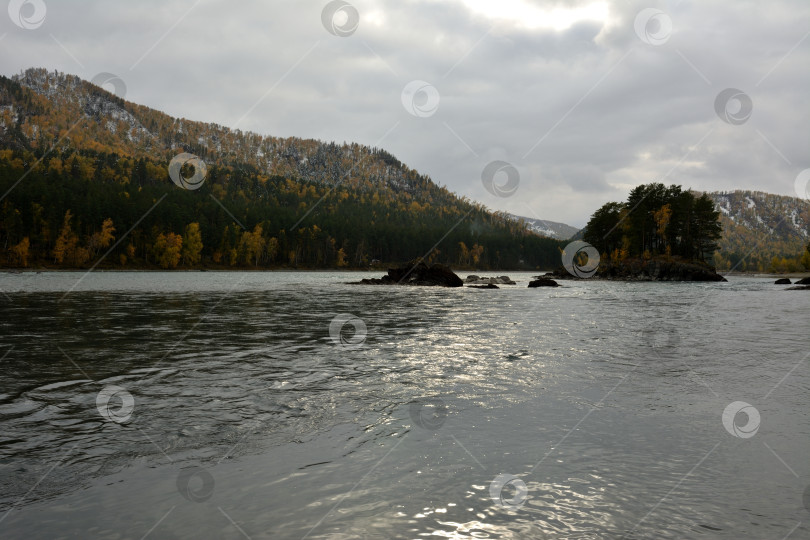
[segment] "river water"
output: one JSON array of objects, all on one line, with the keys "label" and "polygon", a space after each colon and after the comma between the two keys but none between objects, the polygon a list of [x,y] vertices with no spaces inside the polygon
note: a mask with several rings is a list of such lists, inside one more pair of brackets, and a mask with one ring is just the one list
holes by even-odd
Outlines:
[{"label": "river water", "polygon": [[0,537],[5,538],[601,538],[810,538],[810,351],[809,294],[774,285],[772,279],[734,277],[727,283],[634,283],[571,281],[558,288],[526,289],[531,274],[511,274],[519,285],[493,290],[350,286],[344,282],[368,276],[356,273],[284,272],[66,273],[0,274]]}]

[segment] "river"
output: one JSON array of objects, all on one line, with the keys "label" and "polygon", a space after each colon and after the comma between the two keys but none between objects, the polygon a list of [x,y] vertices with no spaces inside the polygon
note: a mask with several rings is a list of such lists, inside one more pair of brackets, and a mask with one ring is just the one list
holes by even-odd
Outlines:
[{"label": "river", "polygon": [[323,272],[30,272],[0,274],[0,533],[2,538],[520,538],[810,538],[810,341],[809,294],[774,285],[770,278],[731,277],[729,283],[625,283],[588,280],[562,282],[563,287],[527,289],[530,273],[509,273],[519,284],[495,290],[355,286],[344,284],[367,274]]}]

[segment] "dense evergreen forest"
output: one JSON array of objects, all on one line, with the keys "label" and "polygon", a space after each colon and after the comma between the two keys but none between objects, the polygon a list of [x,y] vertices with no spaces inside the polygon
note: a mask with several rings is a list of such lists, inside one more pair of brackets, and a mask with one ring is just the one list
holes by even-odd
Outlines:
[{"label": "dense evergreen forest", "polygon": [[6,193],[21,176],[26,175],[0,204],[0,246],[8,266],[90,267],[115,244],[101,267],[195,267],[202,265],[246,267],[367,267],[375,260],[385,263],[427,255],[429,259],[463,267],[492,268],[549,268],[558,264],[560,242],[522,231],[514,221],[486,211],[482,206],[456,200],[404,201],[392,190],[363,191],[344,186],[331,186],[276,176],[266,179],[246,165],[239,168],[211,166],[204,185],[196,191],[181,190],[170,181],[164,163],[89,152],[51,155],[29,170],[37,155],[4,150],[0,152],[0,192]]},{"label": "dense evergreen forest", "polygon": [[[234,131],[217,125],[174,119],[157,111],[125,101],[76,77],[34,69],[13,78],[0,77],[0,265],[13,267],[98,268],[192,268],[203,267],[274,268],[364,268],[423,257],[462,268],[539,269],[557,266],[562,242],[533,234],[513,219],[455,195],[400,163],[395,157],[381,149],[297,139],[281,139]],[[169,161],[183,150],[203,157],[209,169],[200,190],[183,190],[168,178]]]},{"label": "dense evergreen forest", "polygon": [[684,260],[706,262],[716,251],[718,241],[722,235],[718,212],[712,200],[705,194],[698,196],[675,185],[667,187],[659,183],[651,183],[633,188],[626,202],[608,202],[593,214],[585,228],[584,240],[597,248],[604,260],[620,261],[629,258],[650,258],[658,256],[678,257]]}]

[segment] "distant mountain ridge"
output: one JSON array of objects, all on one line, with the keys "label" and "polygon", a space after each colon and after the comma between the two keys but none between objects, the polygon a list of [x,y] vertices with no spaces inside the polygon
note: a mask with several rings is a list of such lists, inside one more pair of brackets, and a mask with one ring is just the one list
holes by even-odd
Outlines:
[{"label": "distant mountain ridge", "polygon": [[567,240],[571,238],[579,232],[578,228],[562,223],[534,218],[509,214],[510,217],[519,222],[523,221],[529,230],[538,234],[544,236],[560,240]]}]

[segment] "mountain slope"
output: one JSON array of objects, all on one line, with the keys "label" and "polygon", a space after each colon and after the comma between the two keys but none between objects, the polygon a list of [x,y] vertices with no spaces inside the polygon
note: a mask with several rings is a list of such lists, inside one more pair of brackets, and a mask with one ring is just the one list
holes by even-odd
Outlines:
[{"label": "mountain slope", "polygon": [[[386,151],[353,143],[338,144],[298,138],[276,138],[173,117],[141,105],[131,103],[74,76],[31,68],[12,78],[0,77],[0,265],[82,267],[101,262],[104,267],[246,266],[257,267],[363,267],[376,260],[386,263],[422,257],[449,264],[487,268],[550,268],[559,263],[558,242],[532,233],[508,217],[452,193],[403,164]],[[168,178],[168,162],[183,151],[201,157],[208,170],[197,190],[182,189]]]},{"label": "mountain slope", "polygon": [[720,219],[723,230],[723,235],[715,261],[719,269],[730,269],[736,265],[738,270],[764,271],[788,269],[771,268],[774,258],[795,258],[802,255],[810,239],[810,201],[797,198],[754,191],[739,190],[731,192],[717,192],[707,193],[721,213]]},{"label": "mountain slope", "polygon": [[567,240],[573,237],[579,230],[575,227],[562,223],[510,214],[510,217],[519,222],[523,221],[529,230],[539,235],[560,240]]},{"label": "mountain slope", "polygon": [[[190,152],[211,163],[236,163],[252,166],[268,175],[277,175],[319,182],[334,182],[346,179],[356,187],[361,182],[375,186],[386,185],[397,190],[416,191],[430,182],[428,178],[408,168],[387,152],[353,143],[340,145],[308,139],[263,136],[214,124],[174,118],[148,107],[125,101],[94,85],[75,76],[41,69],[30,69],[5,83],[0,119],[4,126],[18,125],[18,129],[4,133],[2,142],[5,147],[47,147],[58,139],[62,148],[89,149],[136,157],[170,158],[180,151]],[[14,95],[23,94],[25,88],[33,91],[23,99],[13,99]],[[85,119],[75,128],[74,122]]]}]

